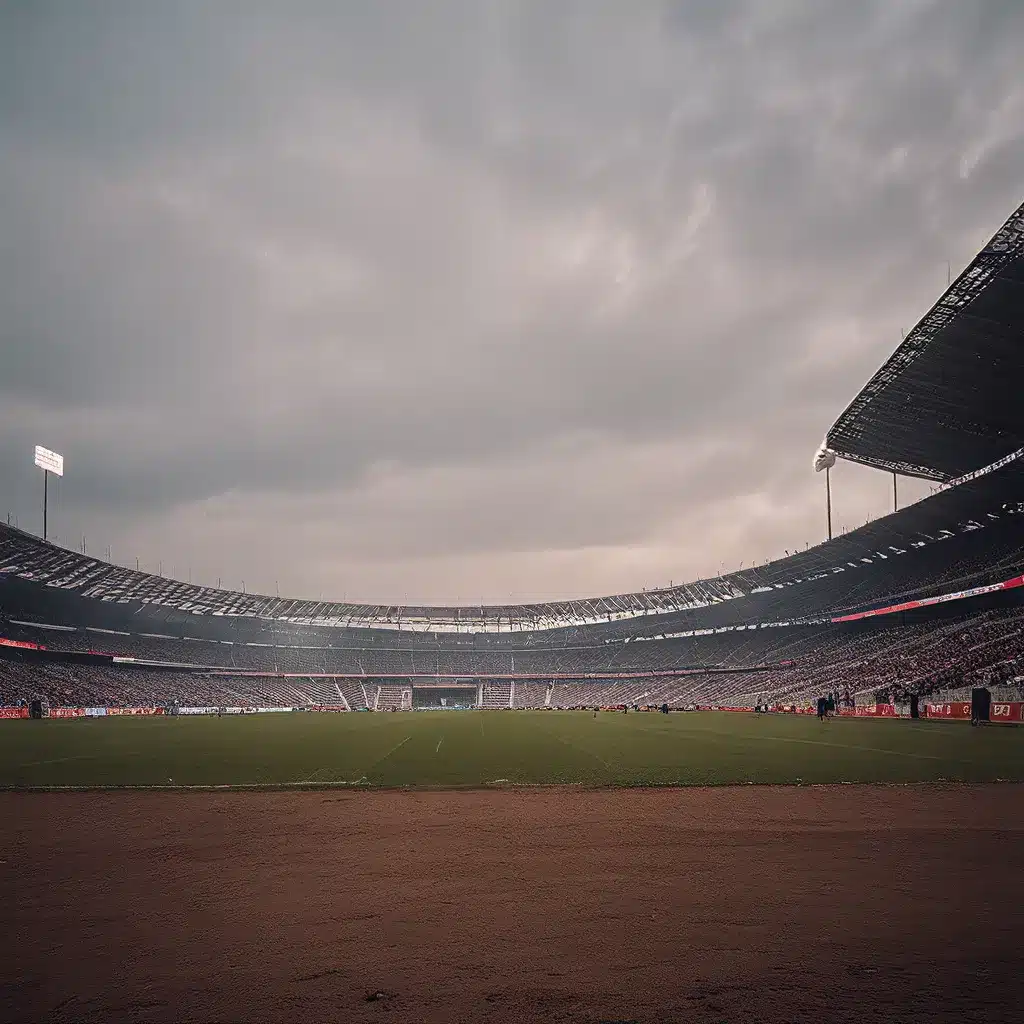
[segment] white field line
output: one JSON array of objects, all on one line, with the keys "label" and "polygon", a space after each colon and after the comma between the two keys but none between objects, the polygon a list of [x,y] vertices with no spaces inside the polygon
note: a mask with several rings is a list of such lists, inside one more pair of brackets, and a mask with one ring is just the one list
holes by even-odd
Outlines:
[{"label": "white field line", "polygon": [[754,736],[749,737],[744,735],[743,739],[751,738],[768,742],[794,743],[830,747],[836,749],[856,750],[860,751],[921,759],[938,760],[953,760],[959,763],[974,763],[970,760],[949,755],[934,755],[909,751],[895,750],[821,740],[792,737],[770,736]]},{"label": "white field line", "polygon": [[443,742],[444,737],[443,734],[437,745],[435,749],[435,754],[437,754]]},{"label": "white field line", "polygon": [[560,736],[555,733],[544,730],[548,735],[567,746],[597,760],[605,766],[608,770],[614,771],[616,767],[599,755]]},{"label": "white field line", "polygon": [[412,735],[410,734],[365,769],[364,770],[363,778],[365,778],[367,773],[380,764],[388,758],[412,738]]},{"label": "white field line", "polygon": [[935,755],[899,750],[895,750],[835,742],[826,740],[820,740],[792,737],[768,736],[753,736],[759,740],[771,742],[795,743],[824,746],[839,749],[853,750],[922,759],[939,760],[953,760],[963,763],[972,763],[961,758],[951,757],[947,755]]},{"label": "white field line", "polygon": [[96,759],[100,755],[90,754],[83,754],[45,760],[41,760],[23,763],[20,767],[23,768],[62,763],[73,761],[91,759]]}]

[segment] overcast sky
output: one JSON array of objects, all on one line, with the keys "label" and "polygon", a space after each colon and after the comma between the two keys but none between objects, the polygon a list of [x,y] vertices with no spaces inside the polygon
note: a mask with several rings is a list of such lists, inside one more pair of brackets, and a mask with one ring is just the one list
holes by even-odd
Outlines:
[{"label": "overcast sky", "polygon": [[[0,514],[41,531],[42,476],[31,464],[37,442],[65,454],[68,474],[52,492],[52,534],[91,553],[200,582],[300,596],[407,602],[542,600],[660,586],[775,557],[824,535],[823,479],[809,465],[826,429],[944,288],[1024,197],[1024,2],[775,0],[443,2],[10,2],[0,5]],[[842,463],[833,473],[836,530],[888,511],[892,478]],[[906,481],[907,500],[929,488]]]}]

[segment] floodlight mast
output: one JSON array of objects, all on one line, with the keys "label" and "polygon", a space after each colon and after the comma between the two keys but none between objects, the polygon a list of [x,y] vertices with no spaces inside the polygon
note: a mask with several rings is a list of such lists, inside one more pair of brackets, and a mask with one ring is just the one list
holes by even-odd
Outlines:
[{"label": "floodlight mast", "polygon": [[827,466],[825,471],[826,475],[826,498],[827,520],[827,539],[830,543],[833,539],[832,522],[832,506],[831,495],[830,476],[831,466]]},{"label": "floodlight mast", "polygon": [[832,508],[831,493],[830,470],[835,466],[837,459],[835,452],[828,448],[827,437],[816,452],[813,462],[813,468],[815,472],[825,471],[826,487],[827,541],[833,540],[832,523]]},{"label": "floodlight mast", "polygon": [[43,522],[43,540],[47,542],[48,534],[48,479],[51,472],[62,478],[64,470],[64,460],[62,455],[37,445],[35,449],[35,455],[34,459],[35,465],[44,471]]}]

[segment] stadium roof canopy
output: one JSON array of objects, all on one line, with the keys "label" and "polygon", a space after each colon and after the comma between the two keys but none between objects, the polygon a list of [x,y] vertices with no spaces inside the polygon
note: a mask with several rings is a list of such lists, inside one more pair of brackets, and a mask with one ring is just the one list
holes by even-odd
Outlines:
[{"label": "stadium roof canopy", "polygon": [[1024,407],[1021,385],[1024,380],[1024,205],[1020,206],[912,331],[829,430],[825,445],[841,458],[910,476],[947,481],[994,463],[1024,446]]}]

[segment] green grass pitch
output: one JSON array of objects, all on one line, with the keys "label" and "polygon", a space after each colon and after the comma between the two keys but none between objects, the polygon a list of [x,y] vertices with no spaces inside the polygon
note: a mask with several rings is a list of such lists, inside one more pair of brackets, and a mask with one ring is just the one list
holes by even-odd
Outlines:
[{"label": "green grass pitch", "polygon": [[762,716],[722,713],[643,714],[473,711],[383,714],[324,714],[290,713],[216,717],[114,718],[1,722],[0,727],[0,787],[237,785],[241,786],[342,785],[366,787],[451,787],[513,784],[652,785],[965,781],[1024,780],[1024,727],[971,727],[965,724],[839,718],[822,724],[813,716]]}]

